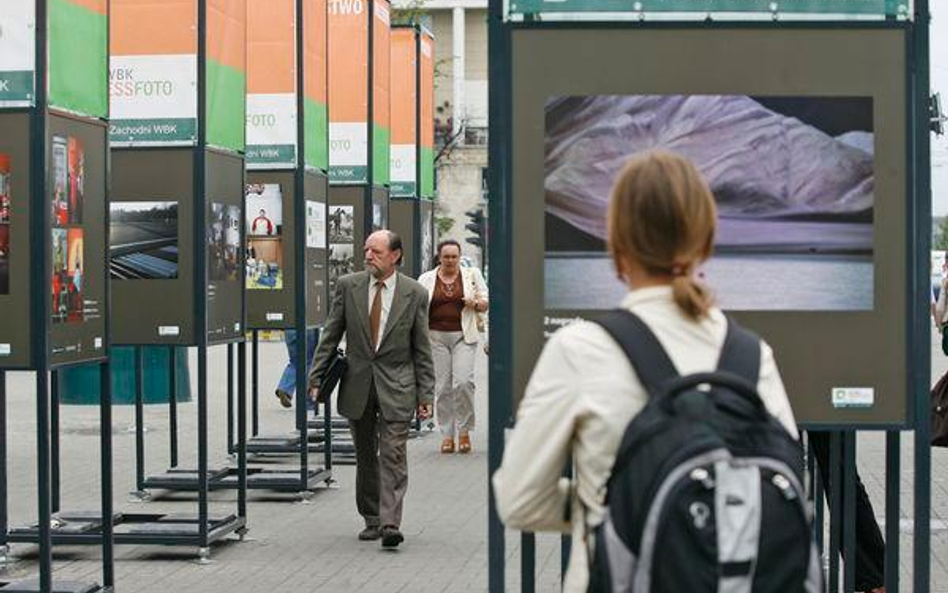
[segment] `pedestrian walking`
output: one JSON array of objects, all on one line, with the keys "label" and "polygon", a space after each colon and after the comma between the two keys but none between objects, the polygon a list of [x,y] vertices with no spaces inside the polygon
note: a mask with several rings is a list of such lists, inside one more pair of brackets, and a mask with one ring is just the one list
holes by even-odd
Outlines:
[{"label": "pedestrian walking", "polygon": [[440,451],[444,454],[454,454],[457,437],[457,451],[462,454],[470,453],[472,448],[470,434],[475,426],[474,398],[475,394],[474,365],[481,333],[485,330],[485,315],[489,306],[487,286],[480,269],[460,266],[461,246],[456,240],[441,241],[437,249],[439,264],[435,269],[422,274],[418,281],[427,291],[429,298],[429,324],[435,372],[435,413],[442,437]]},{"label": "pedestrian walking", "polygon": [[406,445],[411,421],[415,412],[422,421],[431,415],[434,385],[434,373],[428,329],[428,300],[426,291],[417,281],[396,271],[403,254],[401,238],[392,231],[380,230],[371,234],[364,244],[365,271],[340,277],[336,285],[329,314],[313,359],[309,377],[310,394],[317,399],[331,395],[319,393],[318,387],[344,334],[348,367],[340,381],[337,408],[348,421],[356,451],[356,504],[366,526],[358,535],[360,541],[380,540],[384,548],[396,547],[405,539],[400,530],[404,497],[407,490],[408,474]]},{"label": "pedestrian walking", "polygon": [[[527,531],[573,532],[572,546],[564,588],[567,592],[586,591],[590,581],[592,532],[605,519],[607,484],[625,429],[650,400],[644,379],[630,365],[625,351],[602,325],[580,320],[556,332],[547,342],[537,362],[517,412],[516,425],[506,444],[502,465],[492,478],[498,514],[508,526]],[[716,370],[729,329],[728,318],[714,305],[709,289],[697,279],[697,269],[711,254],[716,223],[714,198],[692,164],[670,153],[649,153],[633,159],[618,176],[608,210],[608,243],[617,273],[629,288],[620,309],[634,314],[660,344],[674,367],[682,376]],[[798,436],[793,414],[770,347],[760,340],[757,391],[766,411],[779,421],[791,442]],[[709,506],[692,507],[697,528],[708,524],[700,521]],[[571,483],[562,478],[568,459],[574,464]],[[629,557],[625,567],[632,571],[636,558]],[[809,530],[800,524],[806,538]]]},{"label": "pedestrian walking", "polygon": [[[288,360],[275,391],[276,396],[284,408],[292,408],[296,385],[297,353],[296,347],[298,334],[296,330],[288,329],[284,333],[286,347],[288,356]],[[306,332],[306,361],[312,360],[316,345],[317,330],[309,328]],[[307,408],[312,409],[312,402],[307,402]]]}]

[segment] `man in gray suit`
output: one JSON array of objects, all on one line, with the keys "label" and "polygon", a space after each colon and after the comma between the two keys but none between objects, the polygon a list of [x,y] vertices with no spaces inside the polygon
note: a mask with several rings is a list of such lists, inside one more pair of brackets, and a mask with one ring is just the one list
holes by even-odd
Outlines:
[{"label": "man in gray suit", "polygon": [[309,378],[310,394],[320,399],[317,388],[344,333],[349,368],[340,381],[338,403],[339,412],[349,420],[357,457],[356,502],[366,526],[359,534],[359,539],[367,541],[381,538],[383,547],[396,548],[404,539],[400,529],[402,505],[408,482],[406,444],[413,412],[423,420],[430,417],[435,379],[428,330],[428,292],[413,279],[395,271],[402,257],[401,239],[392,231],[382,230],[371,234],[365,243],[365,271],[343,276],[337,281],[328,318],[312,362]]}]

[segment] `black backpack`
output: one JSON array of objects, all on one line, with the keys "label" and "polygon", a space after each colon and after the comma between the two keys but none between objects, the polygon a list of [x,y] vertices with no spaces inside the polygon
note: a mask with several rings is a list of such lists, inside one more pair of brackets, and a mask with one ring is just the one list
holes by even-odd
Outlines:
[{"label": "black backpack", "polygon": [[607,485],[606,516],[593,532],[589,592],[682,593],[816,593],[822,590],[822,575],[803,486],[803,455],[800,445],[766,409],[757,392],[761,345],[758,337],[729,320],[727,335],[716,371],[681,377],[657,339],[641,319],[625,310],[611,312],[597,321],[622,346],[651,400],[627,426]]}]

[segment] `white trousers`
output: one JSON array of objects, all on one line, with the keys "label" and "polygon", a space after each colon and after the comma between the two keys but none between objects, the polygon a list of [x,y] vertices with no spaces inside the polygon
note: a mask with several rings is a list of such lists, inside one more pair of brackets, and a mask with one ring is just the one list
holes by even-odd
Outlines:
[{"label": "white trousers", "polygon": [[450,332],[430,331],[430,336],[435,374],[436,417],[443,438],[453,438],[457,429],[458,434],[469,432],[475,426],[474,397],[475,392],[474,377],[474,367],[477,345],[464,343],[462,331]]}]

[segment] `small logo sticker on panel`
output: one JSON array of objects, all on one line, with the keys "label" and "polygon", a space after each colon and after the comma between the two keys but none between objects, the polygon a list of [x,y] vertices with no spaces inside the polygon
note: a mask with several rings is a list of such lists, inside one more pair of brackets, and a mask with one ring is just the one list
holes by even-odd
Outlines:
[{"label": "small logo sticker on panel", "polygon": [[12,349],[11,344],[7,343],[0,343],[0,356],[10,356],[12,353]]},{"label": "small logo sticker on panel", "polygon": [[158,326],[158,332],[159,336],[177,336],[180,334],[180,330],[179,326]]},{"label": "small logo sticker on panel", "polygon": [[268,312],[266,315],[266,321],[283,321],[284,317],[283,313]]},{"label": "small logo sticker on panel", "polygon": [[858,408],[871,407],[874,403],[874,388],[840,387],[832,388],[832,403],[835,408]]}]

